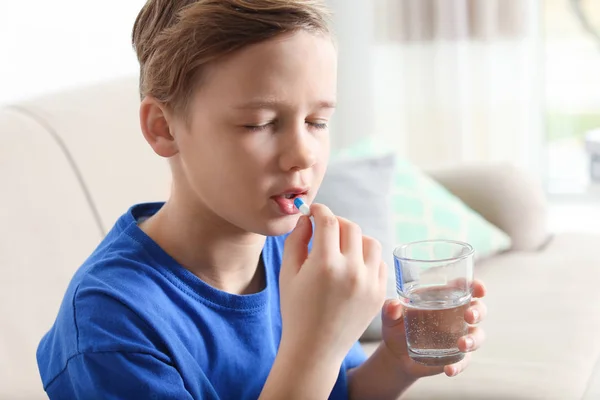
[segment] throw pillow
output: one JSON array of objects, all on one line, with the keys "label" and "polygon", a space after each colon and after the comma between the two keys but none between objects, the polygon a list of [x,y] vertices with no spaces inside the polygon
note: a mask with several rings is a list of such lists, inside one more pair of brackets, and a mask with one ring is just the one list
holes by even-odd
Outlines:
[{"label": "throw pillow", "polygon": [[511,239],[507,234],[478,214],[436,181],[405,160],[398,160],[396,169],[392,194],[392,210],[394,222],[395,238],[398,244],[421,240],[434,239],[447,239],[463,241],[472,245],[475,250],[476,259],[485,258],[511,248]]},{"label": "throw pillow", "polygon": [[[477,259],[488,257],[510,248],[511,240],[508,235],[469,207],[461,200],[428,175],[406,160],[398,158],[395,164],[394,180],[391,194],[392,212],[391,217],[394,222],[394,234],[396,244],[429,239],[447,239],[465,241],[474,247]],[[365,138],[353,146],[333,154],[333,159],[343,159],[388,154],[388,149],[373,136]]]}]

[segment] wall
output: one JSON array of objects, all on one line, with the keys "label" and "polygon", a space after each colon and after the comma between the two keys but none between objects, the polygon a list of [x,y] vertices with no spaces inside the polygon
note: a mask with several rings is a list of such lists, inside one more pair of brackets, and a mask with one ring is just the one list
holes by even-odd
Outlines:
[{"label": "wall", "polygon": [[78,0],[0,0],[0,105],[51,91],[59,90],[81,84],[137,73],[137,62],[130,43],[131,31],[136,16],[145,0],[104,0],[100,1]]}]

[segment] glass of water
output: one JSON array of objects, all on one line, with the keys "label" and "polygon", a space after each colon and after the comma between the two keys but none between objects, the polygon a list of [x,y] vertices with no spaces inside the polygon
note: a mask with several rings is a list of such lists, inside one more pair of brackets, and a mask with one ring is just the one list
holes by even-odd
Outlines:
[{"label": "glass of water", "polygon": [[465,320],[465,312],[471,303],[473,276],[473,247],[466,243],[447,240],[427,240],[398,246],[394,250],[394,257],[397,292],[404,308],[404,322],[409,356],[418,363],[433,366],[449,365],[464,359],[464,354],[458,348],[458,339],[467,334],[468,326]]}]

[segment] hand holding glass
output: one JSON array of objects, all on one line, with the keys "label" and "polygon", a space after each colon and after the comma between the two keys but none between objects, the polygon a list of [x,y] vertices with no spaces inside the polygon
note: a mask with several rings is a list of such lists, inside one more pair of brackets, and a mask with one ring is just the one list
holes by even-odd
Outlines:
[{"label": "hand holding glass", "polygon": [[445,240],[428,240],[398,246],[394,251],[397,292],[404,308],[404,322],[409,356],[418,363],[434,366],[450,365],[464,359],[464,354],[458,348],[458,339],[467,334],[468,326],[465,320],[465,312],[471,303],[473,276],[473,248],[467,243]]}]

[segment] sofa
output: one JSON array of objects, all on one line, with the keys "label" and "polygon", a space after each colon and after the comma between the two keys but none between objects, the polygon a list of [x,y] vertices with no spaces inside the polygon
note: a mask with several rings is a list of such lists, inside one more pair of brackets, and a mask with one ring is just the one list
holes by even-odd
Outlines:
[{"label": "sofa", "polygon": [[[35,352],[40,339],[53,322],[65,290],[73,273],[99,242],[118,217],[133,203],[166,200],[170,188],[168,163],[155,155],[139,133],[137,81],[136,77],[128,77],[0,107],[0,181],[2,185],[0,200],[0,305],[0,399],[45,399],[36,365]],[[470,367],[458,377],[437,376],[419,381],[403,395],[402,399],[600,399],[600,236],[575,232],[556,234],[545,231],[545,200],[539,184],[533,184],[513,167],[499,164],[486,166],[459,166],[430,172],[431,176],[487,219],[511,235],[512,249],[478,261],[475,274],[488,286],[488,318],[483,324],[487,334],[485,346],[474,354]],[[379,342],[366,340],[362,343],[369,354]]]}]

